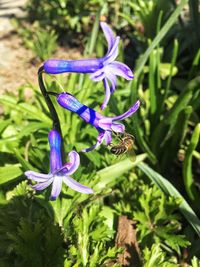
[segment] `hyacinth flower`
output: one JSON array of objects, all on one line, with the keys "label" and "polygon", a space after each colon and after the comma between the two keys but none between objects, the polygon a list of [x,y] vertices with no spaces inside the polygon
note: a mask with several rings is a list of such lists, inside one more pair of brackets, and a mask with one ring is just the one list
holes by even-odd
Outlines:
[{"label": "hyacinth flower", "polygon": [[82,150],[83,152],[87,152],[92,150],[96,148],[105,140],[106,145],[110,144],[112,140],[112,132],[119,133],[117,132],[122,133],[125,131],[125,127],[123,124],[115,122],[129,117],[134,113],[136,112],[140,105],[140,101],[139,100],[127,111],[121,115],[113,117],[106,117],[85,105],[81,104],[74,96],[68,93],[64,93],[58,94],[50,92],[48,93],[57,96],[57,101],[59,105],[66,109],[79,115],[83,120],[92,125],[96,128],[99,133],[98,135],[96,144],[89,148]]},{"label": "hyacinth flower", "polygon": [[55,200],[59,195],[61,191],[62,186],[62,182],[63,182],[72,189],[81,193],[89,194],[94,193],[92,189],[81,184],[76,181],[70,177],[77,169],[80,163],[80,159],[79,154],[75,151],[71,151],[68,155],[69,159],[69,163],[62,164],[61,149],[61,137],[59,133],[55,130],[51,130],[48,136],[50,147],[50,173],[48,174],[39,173],[32,171],[26,171],[25,174],[28,178],[38,183],[31,187],[36,190],[42,190],[46,188],[52,183],[52,188],[51,193],[50,200]]},{"label": "hyacinth flower", "polygon": [[76,60],[64,60],[50,59],[44,62],[44,69],[46,73],[53,74],[57,74],[67,72],[88,73],[92,73],[90,77],[94,82],[103,81],[105,89],[105,96],[104,101],[100,109],[105,109],[110,98],[110,94],[114,93],[116,86],[116,76],[121,76],[128,80],[133,80],[133,74],[129,67],[122,63],[115,60],[118,55],[118,45],[121,37],[115,37],[112,31],[109,27],[105,22],[101,22],[100,24],[103,31],[108,44],[108,50],[105,56],[101,58],[96,58]]}]

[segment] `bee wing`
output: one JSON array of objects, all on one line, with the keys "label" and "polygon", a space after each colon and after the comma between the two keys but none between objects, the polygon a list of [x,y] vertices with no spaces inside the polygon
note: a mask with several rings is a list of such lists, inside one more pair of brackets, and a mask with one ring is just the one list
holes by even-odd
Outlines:
[{"label": "bee wing", "polygon": [[132,162],[135,162],[136,158],[136,155],[133,149],[129,150],[128,149],[127,153],[129,157]]}]

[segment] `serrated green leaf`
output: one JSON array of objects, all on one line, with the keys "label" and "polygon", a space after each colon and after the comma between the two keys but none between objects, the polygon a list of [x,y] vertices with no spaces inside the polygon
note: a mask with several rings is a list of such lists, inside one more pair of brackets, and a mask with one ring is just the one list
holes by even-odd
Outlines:
[{"label": "serrated green leaf", "polygon": [[186,219],[191,225],[198,235],[200,238],[200,221],[196,214],[195,213],[186,201],[174,186],[166,179],[143,162],[139,162],[137,165],[137,167],[143,171],[163,192],[167,195],[168,195],[181,199],[181,204],[179,205],[179,209]]}]

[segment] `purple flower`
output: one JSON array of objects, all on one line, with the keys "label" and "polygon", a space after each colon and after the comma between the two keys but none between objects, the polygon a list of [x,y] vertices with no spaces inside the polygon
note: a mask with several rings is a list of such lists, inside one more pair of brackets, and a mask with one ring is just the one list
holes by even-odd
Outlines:
[{"label": "purple flower", "polygon": [[92,109],[82,104],[72,95],[68,93],[62,93],[57,95],[57,101],[62,107],[78,114],[81,118],[95,127],[99,133],[96,144],[89,148],[83,150],[83,152],[87,152],[92,150],[99,146],[105,139],[106,146],[110,144],[112,140],[112,132],[119,132],[123,133],[125,130],[125,126],[122,124],[114,122],[117,121],[122,120],[129,117],[134,113],[136,112],[140,105],[140,101],[139,100],[126,112],[121,115],[113,117],[108,117],[104,116]]},{"label": "purple flower", "polygon": [[103,103],[100,109],[104,109],[107,105],[111,94],[115,91],[116,85],[116,76],[121,76],[128,80],[133,80],[133,74],[129,67],[122,63],[115,60],[118,55],[118,45],[121,37],[115,37],[112,31],[109,27],[105,22],[101,22],[100,24],[103,31],[108,44],[108,50],[106,54],[103,58],[96,59],[96,58],[89,59],[75,60],[63,60],[51,59],[44,62],[44,69],[46,73],[55,74],[66,72],[89,73],[93,74],[89,77],[94,81],[103,81],[104,86],[106,95]]},{"label": "purple flower", "polygon": [[52,183],[52,187],[50,200],[55,200],[59,195],[61,191],[62,186],[62,182],[63,182],[72,189],[81,193],[89,194],[94,193],[92,189],[81,184],[76,181],[70,177],[77,169],[80,163],[79,155],[76,151],[72,151],[68,154],[69,158],[69,162],[63,165],[61,155],[61,138],[59,133],[55,130],[51,130],[48,136],[50,147],[50,169],[51,169],[49,174],[45,174],[39,173],[32,171],[25,171],[25,175],[30,179],[37,182],[37,184],[32,186],[35,190],[42,190],[46,188]]}]

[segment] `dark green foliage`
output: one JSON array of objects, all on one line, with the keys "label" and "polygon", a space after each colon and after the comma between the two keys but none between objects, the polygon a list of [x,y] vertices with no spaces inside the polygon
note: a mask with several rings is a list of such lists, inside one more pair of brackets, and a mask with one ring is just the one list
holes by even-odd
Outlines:
[{"label": "dark green foliage", "polygon": [[139,205],[140,203],[139,211],[134,212],[134,219],[139,222],[138,229],[142,246],[150,246],[156,243],[160,243],[165,247],[176,251],[180,256],[180,247],[186,247],[190,244],[186,239],[185,241],[185,236],[177,234],[181,230],[180,219],[175,212],[177,205],[174,199],[171,198],[167,199],[156,187],[150,188],[145,186],[144,192],[139,198]]},{"label": "dark green foliage", "polygon": [[0,219],[0,228],[1,244],[0,253],[2,261],[9,265],[24,267],[28,265],[32,267],[41,266],[59,266],[63,261],[63,239],[61,229],[58,225],[55,225],[53,217],[48,215],[37,203],[34,199],[33,191],[29,187],[26,182],[22,182],[13,191],[9,192],[9,202],[0,205],[1,218]]}]

